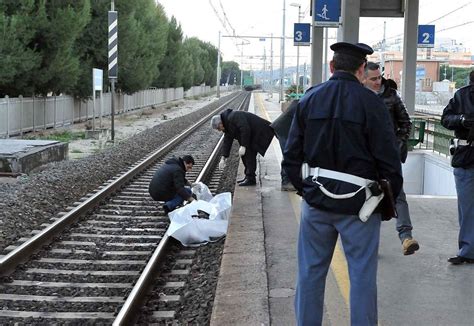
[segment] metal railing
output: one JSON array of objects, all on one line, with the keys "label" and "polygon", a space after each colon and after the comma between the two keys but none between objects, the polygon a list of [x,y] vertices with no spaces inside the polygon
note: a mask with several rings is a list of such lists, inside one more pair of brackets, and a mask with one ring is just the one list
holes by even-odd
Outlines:
[{"label": "metal railing", "polygon": [[[454,132],[445,128],[441,125],[441,120],[440,116],[414,116],[412,119],[413,125],[410,140],[413,144],[413,148],[430,150],[449,157],[449,140],[454,137]],[[418,140],[415,145],[414,140]]]}]

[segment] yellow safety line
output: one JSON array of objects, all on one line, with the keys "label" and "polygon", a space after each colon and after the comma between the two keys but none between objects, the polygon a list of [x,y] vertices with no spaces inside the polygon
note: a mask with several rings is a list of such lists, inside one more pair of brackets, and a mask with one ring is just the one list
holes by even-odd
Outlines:
[{"label": "yellow safety line", "polygon": [[[330,266],[336,280],[337,285],[347,307],[349,307],[349,293],[350,285],[347,262],[344,254],[339,245],[340,244],[336,244],[332,261]],[[288,194],[298,225],[300,222],[300,213],[301,197],[297,195],[293,192],[289,192]],[[256,96],[258,106],[265,118],[269,121],[271,120],[266,110],[262,99],[259,93],[254,93]],[[281,160],[282,156],[280,148],[274,139],[272,142],[273,148],[277,157]]]}]

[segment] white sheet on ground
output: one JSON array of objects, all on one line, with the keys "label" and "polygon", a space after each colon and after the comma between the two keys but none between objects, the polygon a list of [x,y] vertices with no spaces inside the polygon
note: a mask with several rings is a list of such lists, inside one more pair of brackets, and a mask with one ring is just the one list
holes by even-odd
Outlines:
[{"label": "white sheet on ground", "polygon": [[[167,231],[167,234],[181,242],[185,246],[196,246],[217,240],[226,235],[228,223],[231,211],[231,193],[227,192],[216,195],[208,201],[198,199],[180,208],[168,213],[171,223]],[[210,218],[199,218],[199,214],[198,210],[208,213]],[[201,188],[205,187],[210,194],[206,185],[202,184]]]}]

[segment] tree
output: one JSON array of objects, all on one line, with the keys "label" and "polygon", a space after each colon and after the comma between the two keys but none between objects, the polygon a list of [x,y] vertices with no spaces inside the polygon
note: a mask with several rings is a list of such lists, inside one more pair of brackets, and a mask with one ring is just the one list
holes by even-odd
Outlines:
[{"label": "tree", "polygon": [[442,80],[447,79],[452,81],[455,82],[455,87],[458,88],[468,85],[469,81],[469,74],[472,69],[473,68],[470,68],[450,67],[449,65],[441,65],[440,68],[440,80]]},{"label": "tree", "polygon": [[188,45],[184,42],[182,51],[183,65],[184,77],[183,75],[182,85],[185,91],[186,90],[190,89],[194,84],[195,86],[194,77],[195,74],[194,69],[195,69],[193,59],[192,52],[188,49]]},{"label": "tree", "polygon": [[201,45],[205,52],[205,55],[203,55],[201,60],[204,61],[203,65],[205,72],[205,77],[204,77],[206,85],[216,86],[217,60],[218,50],[213,45],[208,42],[204,43],[202,41],[202,45]]},{"label": "tree", "polygon": [[117,7],[119,12],[119,29],[118,33],[119,37],[119,69],[118,86],[124,93],[132,93],[150,87],[159,74],[158,68],[166,52],[166,44],[168,29],[168,22],[161,4],[157,6],[153,0],[136,0],[134,1],[122,0],[117,3]]},{"label": "tree", "polygon": [[188,55],[191,58],[193,66],[193,73],[192,78],[193,82],[193,86],[197,85],[201,85],[204,81],[205,73],[201,59],[204,50],[201,48],[200,39],[194,38],[188,38],[185,40],[183,45]]},{"label": "tree", "polygon": [[31,77],[31,72],[39,67],[41,59],[40,55],[28,46],[35,35],[33,19],[35,12],[34,0],[22,0],[13,2],[9,4],[5,3],[0,4],[0,25],[2,37],[0,39],[0,96],[10,95],[14,97],[23,94],[29,94],[33,91],[28,81]]},{"label": "tree", "polygon": [[172,17],[168,25],[167,51],[165,56],[159,66],[159,75],[155,77],[155,80],[152,85],[161,88],[167,88],[171,87],[174,88],[182,86],[182,80],[184,76],[183,65],[183,36],[181,26],[177,24],[175,17]]},{"label": "tree", "polygon": [[83,33],[78,39],[76,43],[75,48],[80,59],[80,64],[81,68],[76,86],[71,94],[79,98],[89,98],[92,94],[92,68],[102,69],[104,73],[104,87],[107,83],[108,61],[108,10],[110,10],[110,3],[107,1],[92,1],[91,13],[91,20],[84,29]]},{"label": "tree", "polygon": [[41,56],[41,63],[39,68],[31,71],[31,84],[36,94],[46,95],[51,92],[55,94],[66,93],[72,93],[78,81],[81,67],[78,55],[75,49],[76,41],[90,19],[90,4],[89,0],[42,0],[38,2],[38,12],[35,20],[36,24],[36,33],[34,38],[30,44],[31,48]]},{"label": "tree", "polygon": [[239,84],[240,82],[240,72],[239,65],[237,62],[233,61],[227,61],[222,63],[222,66],[221,79],[220,83],[226,85],[232,85]]}]

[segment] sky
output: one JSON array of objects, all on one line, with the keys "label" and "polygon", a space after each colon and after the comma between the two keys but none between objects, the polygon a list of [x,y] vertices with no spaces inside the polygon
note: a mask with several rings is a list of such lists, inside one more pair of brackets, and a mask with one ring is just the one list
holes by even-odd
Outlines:
[{"label": "sky", "polygon": [[[221,31],[220,48],[224,61],[236,61],[246,69],[257,70],[262,70],[265,63],[268,68],[270,64],[271,50],[273,46],[273,65],[277,70],[280,60],[280,39],[273,39],[272,43],[270,36],[281,37],[283,32],[283,1],[279,0],[155,0],[163,6],[168,17],[174,16],[181,25],[185,37],[196,37],[203,41],[209,42],[218,48],[220,30]],[[474,37],[472,32],[474,28],[474,0],[420,0],[419,11],[419,24],[432,24],[436,25],[435,40],[452,38],[474,53]],[[383,40],[384,20],[386,23],[386,39],[388,44],[395,42],[397,38],[403,36],[403,18],[360,18],[359,41],[371,45]],[[300,6],[302,23],[311,23],[309,12],[310,0],[286,0],[285,17],[285,34],[287,38],[285,45],[285,66],[296,66],[297,47],[293,45],[293,24],[298,21],[298,3]],[[310,46],[301,46],[299,60],[301,66],[305,63],[310,64]],[[329,37],[328,44],[336,42],[337,33],[335,28],[330,28],[328,33]],[[233,35],[240,36],[239,38],[231,37]],[[330,49],[328,55],[332,56]]]}]

